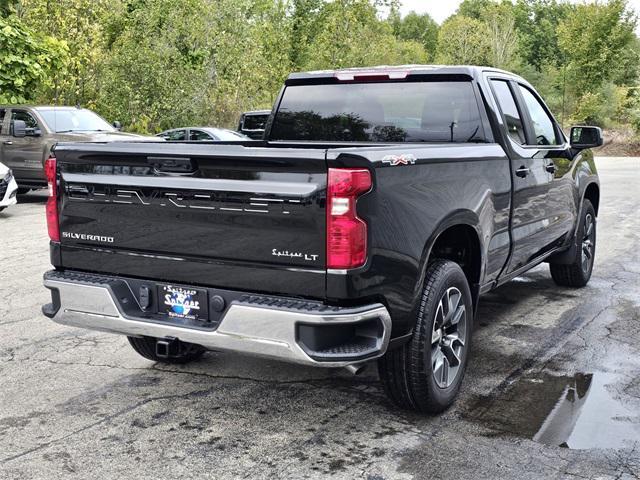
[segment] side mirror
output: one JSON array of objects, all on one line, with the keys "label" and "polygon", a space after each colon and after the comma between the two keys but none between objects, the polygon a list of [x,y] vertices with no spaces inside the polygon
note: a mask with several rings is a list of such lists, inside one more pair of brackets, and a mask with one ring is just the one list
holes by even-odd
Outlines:
[{"label": "side mirror", "polygon": [[38,128],[26,128],[26,136],[38,137],[42,135],[42,133],[40,129]]},{"label": "side mirror", "polygon": [[122,125],[121,124],[119,121],[114,121],[112,124],[112,125],[116,130],[120,131],[122,129]]},{"label": "side mirror", "polygon": [[602,146],[604,144],[601,127],[591,126],[575,126],[571,128],[570,135],[570,143],[572,148],[580,150]]},{"label": "side mirror", "polygon": [[12,135],[19,138],[27,136],[26,135],[26,125],[25,121],[19,120],[14,120],[13,123],[13,130]]}]

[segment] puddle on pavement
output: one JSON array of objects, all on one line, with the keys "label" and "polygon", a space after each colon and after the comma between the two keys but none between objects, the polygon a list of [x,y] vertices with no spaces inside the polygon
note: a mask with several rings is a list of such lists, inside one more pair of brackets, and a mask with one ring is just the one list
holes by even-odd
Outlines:
[{"label": "puddle on pavement", "polygon": [[608,386],[616,384],[617,376],[605,373],[579,374],[570,377],[548,375],[524,376],[511,385],[502,393],[494,397],[481,397],[469,412],[469,420],[487,427],[498,435],[514,435],[529,438],[544,444],[574,449],[615,448],[629,447],[640,441],[640,413],[625,406],[610,393]]}]

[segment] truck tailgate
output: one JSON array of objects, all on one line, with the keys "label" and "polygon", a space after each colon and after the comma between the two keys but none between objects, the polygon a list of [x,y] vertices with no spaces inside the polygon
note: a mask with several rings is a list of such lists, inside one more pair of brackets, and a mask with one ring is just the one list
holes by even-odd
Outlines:
[{"label": "truck tailgate", "polygon": [[224,144],[127,143],[123,144],[60,144],[55,151],[61,178],[60,222],[62,267],[66,268],[233,289],[314,297],[325,297],[325,236],[326,162],[324,149],[270,148]]}]

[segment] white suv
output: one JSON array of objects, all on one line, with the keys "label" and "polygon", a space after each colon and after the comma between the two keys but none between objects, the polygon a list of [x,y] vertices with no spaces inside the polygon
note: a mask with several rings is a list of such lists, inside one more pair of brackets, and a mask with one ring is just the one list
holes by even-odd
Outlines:
[{"label": "white suv", "polygon": [[0,162],[0,212],[8,206],[15,204],[17,201],[16,197],[18,188],[17,184],[11,170],[6,166]]}]

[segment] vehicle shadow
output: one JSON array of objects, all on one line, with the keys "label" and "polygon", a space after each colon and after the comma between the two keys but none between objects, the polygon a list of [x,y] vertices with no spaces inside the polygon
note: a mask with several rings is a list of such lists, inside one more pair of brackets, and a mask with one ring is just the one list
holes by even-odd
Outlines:
[{"label": "vehicle shadow", "polygon": [[34,191],[24,194],[18,195],[17,198],[18,204],[29,204],[42,203],[46,203],[48,196],[47,190],[38,190]]},{"label": "vehicle shadow", "polygon": [[[577,296],[571,290],[559,289],[550,278],[547,267],[543,265],[482,297],[476,318],[474,338],[470,362],[470,375],[474,376],[474,382],[482,382],[484,376],[507,375],[521,364],[526,364],[529,360],[526,356],[514,357],[506,352],[502,352],[498,344],[486,341],[501,332],[512,339],[523,333],[525,342],[531,340],[522,311],[522,305],[526,303],[539,305],[570,296]],[[193,364],[177,366],[153,365],[155,370],[189,373],[212,377],[212,382],[217,378],[236,378],[276,385],[313,385],[327,389],[334,389],[353,394],[353,400],[361,399],[365,391],[372,401],[396,414],[400,412],[387,401],[378,379],[376,361],[368,362],[364,372],[355,376],[343,369],[325,369],[295,365],[224,352],[208,352],[202,360]],[[469,391],[463,386],[461,397],[473,396],[474,392]],[[526,309],[530,320],[535,321],[536,312]],[[538,330],[537,335],[545,335]]]},{"label": "vehicle shadow", "polygon": [[[74,394],[55,406],[52,418],[63,418],[73,412],[73,422],[89,423],[97,418],[107,418],[99,444],[90,440],[84,448],[116,449],[126,442],[144,449],[148,461],[163,462],[164,451],[188,451],[191,458],[205,463],[207,467],[232,468],[224,459],[243,459],[284,458],[284,463],[259,461],[256,466],[259,478],[282,478],[282,469],[330,475],[344,474],[371,464],[372,459],[392,465],[408,451],[423,448],[423,441],[455,425],[456,430],[477,429],[474,418],[478,398],[530,361],[541,337],[522,336],[531,348],[513,357],[509,342],[505,344],[500,332],[528,319],[535,323],[549,314],[536,311],[536,306],[566,293],[554,285],[544,265],[497,290],[482,299],[470,366],[459,399],[452,408],[437,417],[401,411],[388,401],[379,382],[375,362],[371,363],[362,375],[354,376],[345,371],[306,367],[223,352],[208,352],[200,361],[184,365],[170,365],[145,361],[132,351],[126,341],[100,336],[94,338],[106,348],[94,349],[95,345],[72,347],[74,353],[92,353],[88,364],[77,359],[70,363],[64,352],[59,360],[53,356],[47,359],[53,364],[74,365]],[[33,435],[57,425],[33,425]],[[485,417],[501,406],[483,405]],[[163,446],[159,454],[152,446],[159,437]],[[104,372],[103,380],[96,384],[93,377],[100,371]],[[74,335],[68,341],[76,344],[79,337]],[[538,331],[543,337],[549,332]],[[288,478],[303,478],[292,474]]]}]

